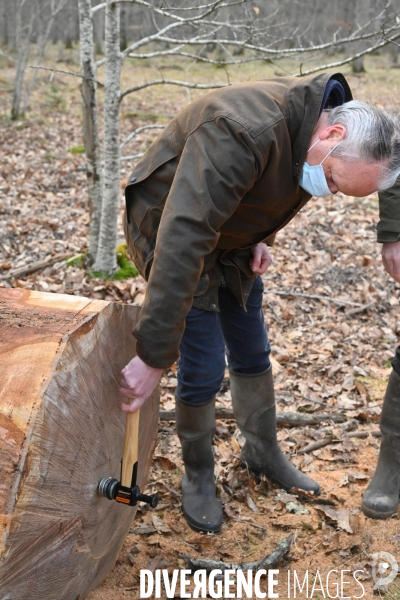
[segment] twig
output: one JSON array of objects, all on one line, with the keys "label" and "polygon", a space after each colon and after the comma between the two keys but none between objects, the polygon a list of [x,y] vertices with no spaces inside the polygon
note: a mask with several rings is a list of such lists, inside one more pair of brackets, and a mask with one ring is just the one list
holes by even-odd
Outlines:
[{"label": "twig", "polygon": [[[337,414],[331,414],[323,413],[310,415],[301,413],[291,412],[277,412],[276,419],[277,424],[283,427],[295,427],[309,425],[315,425],[325,421],[332,421],[338,423],[343,423],[346,419],[345,415]],[[234,415],[232,410],[220,408],[221,409],[216,409],[216,419],[235,419]],[[161,410],[159,414],[160,420],[165,421],[175,421],[175,411],[165,411]]]},{"label": "twig", "polygon": [[366,438],[369,436],[369,432],[365,431],[359,431],[357,432],[353,432],[349,433],[344,436],[344,439],[353,438],[365,439]]},{"label": "twig", "polygon": [[134,160],[140,158],[145,154],[143,153],[136,153],[138,154],[122,156],[120,160],[123,161]]},{"label": "twig", "polygon": [[359,58],[375,51],[391,43],[399,37],[400,33],[397,33],[389,38],[384,38],[384,41],[373,45],[363,51],[359,52],[340,61],[325,64],[318,67],[292,75],[297,77],[309,75],[315,73],[319,71],[324,70],[335,68],[354,61]]},{"label": "twig", "polygon": [[304,447],[300,449],[297,453],[299,455],[308,453],[334,443],[339,443],[345,441],[346,439],[353,438],[366,439],[370,434],[376,437],[381,437],[381,431],[376,431],[370,432],[365,431],[361,432],[354,432],[346,433],[341,439],[331,435],[327,436],[321,440],[314,442],[310,443]]},{"label": "twig", "polygon": [[155,124],[153,125],[148,125],[140,127],[131,132],[120,146],[120,150],[122,150],[125,146],[127,144],[137,135],[143,131],[150,129],[165,129],[165,125],[159,125]]},{"label": "twig", "polygon": [[249,521],[246,521],[246,520],[233,517],[230,517],[236,522],[243,523],[251,526],[255,528],[260,529],[265,533],[266,531],[266,527],[258,525]]},{"label": "twig", "polygon": [[72,257],[71,253],[66,254],[64,253],[55,255],[43,260],[33,262],[29,264],[13,270],[11,270],[4,274],[0,275],[0,280],[10,279],[15,278],[19,278],[37,271],[45,269],[46,267],[51,266],[58,262],[66,259]]},{"label": "twig", "polygon": [[179,557],[186,560],[188,567],[193,570],[197,570],[201,569],[209,572],[215,569],[219,569],[223,572],[226,570],[241,570],[245,571],[250,570],[255,571],[263,568],[268,569],[272,568],[278,565],[289,552],[294,537],[293,533],[286,538],[280,541],[275,549],[268,555],[254,562],[236,563],[226,563],[222,561],[217,561],[206,559],[193,559],[184,554],[179,554]]},{"label": "twig", "polygon": [[150,86],[166,84],[180,86],[187,88],[200,89],[216,89],[229,86],[231,84],[227,83],[207,84],[193,83],[177,80],[167,79],[161,78],[163,79],[157,79],[150,81],[128,88],[120,93],[119,98],[121,99],[130,93],[144,89]]},{"label": "twig", "polygon": [[56,69],[58,68],[30,65],[28,66],[33,69],[38,69],[50,71],[54,73],[56,72],[73,76],[80,78],[89,80],[93,81],[99,85],[100,87],[104,87],[104,84],[96,79],[91,78],[81,74],[68,70]]},{"label": "twig", "polygon": [[353,432],[345,435],[346,438],[359,438],[363,439],[369,437],[367,436],[372,435],[374,437],[381,437],[382,435],[381,431],[379,430],[374,430],[370,432],[365,431],[359,432]]},{"label": "twig", "polygon": [[16,63],[15,59],[13,58],[9,55],[5,53],[1,50],[0,51],[0,55],[4,57],[8,60],[14,63]]},{"label": "twig", "polygon": [[345,312],[345,316],[351,316],[356,314],[361,313],[367,310],[368,310],[374,306],[374,302],[371,302],[367,304],[359,307],[360,308],[355,308]]},{"label": "twig", "polygon": [[[356,307],[360,309],[365,310],[366,306],[370,307],[370,305],[364,305],[345,300],[334,299],[328,296],[324,296],[312,294],[306,294],[298,292],[293,292],[278,290],[264,290],[264,294],[272,293],[277,295],[289,297],[291,296],[296,297],[300,297],[308,299],[314,299],[318,300],[331,302],[340,305],[347,305]],[[345,314],[350,314],[349,312]]]},{"label": "twig", "polygon": [[174,498],[180,502],[181,501],[181,497],[179,493],[172,489],[168,486],[162,481],[159,481],[164,487]]},{"label": "twig", "polygon": [[330,406],[327,402],[323,402],[318,400],[313,399],[307,396],[303,396],[302,399],[306,401],[318,404],[325,407]]}]

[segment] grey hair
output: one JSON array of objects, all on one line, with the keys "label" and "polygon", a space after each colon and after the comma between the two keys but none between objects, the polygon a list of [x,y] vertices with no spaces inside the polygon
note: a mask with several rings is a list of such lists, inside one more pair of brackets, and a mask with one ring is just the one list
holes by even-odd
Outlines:
[{"label": "grey hair", "polygon": [[346,130],[345,138],[331,154],[340,157],[344,157],[365,162],[384,162],[381,176],[379,180],[379,190],[387,189],[393,185],[400,174],[400,124],[397,118],[385,111],[365,102],[353,100],[326,111],[329,125],[341,124]]}]

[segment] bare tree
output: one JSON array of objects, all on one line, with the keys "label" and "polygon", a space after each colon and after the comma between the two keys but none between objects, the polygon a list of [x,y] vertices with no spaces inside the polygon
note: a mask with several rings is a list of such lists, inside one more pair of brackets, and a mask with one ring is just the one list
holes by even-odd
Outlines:
[{"label": "bare tree", "polygon": [[[33,35],[35,33],[38,40],[38,45],[36,67],[40,65],[43,59],[45,48],[50,36],[53,25],[56,17],[69,0],[25,0],[18,0],[16,15],[16,21],[15,40],[17,51],[16,68],[11,115],[11,119],[17,119],[24,114],[28,106],[30,95],[36,81],[37,69],[33,70],[30,80],[24,92],[24,84],[27,65],[30,52]],[[21,104],[24,97],[22,109]]]},{"label": "bare tree", "polygon": [[[38,19],[38,44],[36,65],[37,67],[41,65],[47,43],[50,37],[50,34],[56,18],[58,14],[64,7],[67,4],[68,0],[49,0],[50,15],[47,19],[41,18]],[[38,69],[34,69],[29,82],[26,88],[22,112],[24,115],[28,107],[31,92],[35,85]],[[43,2],[43,0],[36,0],[37,14],[43,13],[46,7]],[[42,26],[46,20],[46,27]]]},{"label": "bare tree", "polygon": [[92,264],[96,258],[99,238],[103,190],[102,177],[101,151],[99,138],[98,121],[96,67],[94,59],[93,18],[91,6],[91,0],[79,0],[80,34],[80,58],[83,77],[82,82],[83,116],[83,135],[85,142],[86,163],[90,212],[90,223],[88,259]]},{"label": "bare tree", "polygon": [[116,254],[118,205],[120,174],[119,125],[120,91],[120,79],[123,56],[120,51],[120,9],[119,4],[111,0],[106,1],[106,70],[104,108],[104,187],[101,211],[101,216],[99,238],[94,270],[111,274],[117,269]]},{"label": "bare tree", "polygon": [[[32,10],[32,4],[28,5],[27,0],[18,0],[16,15],[16,27],[15,38],[17,50],[16,70],[15,77],[13,95],[11,114],[11,119],[17,119],[20,115],[20,107],[23,94],[23,86],[25,73],[29,56],[31,39],[34,21],[34,13]],[[26,5],[31,10],[26,24],[23,20],[23,12]]]},{"label": "bare tree", "polygon": [[[158,77],[122,90],[120,80],[124,60],[128,57],[157,59],[162,57],[177,56],[183,60],[198,61],[225,67],[260,60],[278,61],[286,57],[300,65],[293,75],[299,76],[340,66],[382,48],[400,37],[400,25],[389,1],[370,18],[352,26],[351,31],[338,25],[327,39],[306,36],[309,28],[296,26],[289,32],[277,6],[268,12],[264,4],[261,9],[246,0],[199,0],[189,5],[173,5],[147,0],[107,0],[91,8],[91,15],[105,9],[106,37],[106,55],[96,65],[106,65],[104,108],[103,190],[99,234],[93,270],[111,274],[116,270],[116,247],[120,168],[120,152],[137,131],[121,144],[119,138],[119,111],[121,102],[128,94],[156,85],[177,85],[189,89],[205,89],[230,85],[229,77],[217,84],[197,83],[187,81],[188,67],[185,80]],[[127,8],[131,6],[140,7],[148,12],[150,19],[144,20],[148,32],[121,51],[119,9],[122,1]],[[82,77],[92,82],[91,102],[85,104],[85,110],[97,111],[95,96],[96,70],[86,70],[82,61]],[[85,148],[99,148],[98,137],[94,127],[85,127]],[[342,50],[342,59],[334,61],[324,61],[328,50]],[[91,169],[90,149],[88,156],[89,189],[93,188]],[[90,0],[80,0],[80,10],[89,11]],[[209,48],[212,43],[217,50],[211,54],[199,50]],[[93,239],[91,230],[90,254],[97,244]],[[86,121],[96,122],[97,117],[94,113]],[[93,19],[87,18],[87,24],[93,28]],[[92,43],[86,39],[87,49],[93,43],[93,32]],[[360,43],[365,45],[360,51]]]}]

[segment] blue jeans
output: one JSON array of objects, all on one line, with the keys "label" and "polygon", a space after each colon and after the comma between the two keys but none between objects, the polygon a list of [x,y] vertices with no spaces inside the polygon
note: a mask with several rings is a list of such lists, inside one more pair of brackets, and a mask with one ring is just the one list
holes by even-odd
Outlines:
[{"label": "blue jeans", "polygon": [[181,343],[177,377],[178,381],[177,390],[178,397],[187,402],[200,404],[206,402],[219,392],[225,372],[225,351],[230,370],[237,373],[254,374],[264,372],[270,365],[270,346],[262,308],[263,284],[260,276],[256,278],[247,302],[247,312],[240,306],[237,300],[227,287],[219,287],[219,313],[192,308],[187,316],[185,330]]}]

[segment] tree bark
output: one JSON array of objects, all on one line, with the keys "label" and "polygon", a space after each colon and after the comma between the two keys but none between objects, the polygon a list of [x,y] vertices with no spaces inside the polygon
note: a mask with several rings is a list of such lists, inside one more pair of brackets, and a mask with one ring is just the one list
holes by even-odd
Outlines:
[{"label": "tree bark", "polygon": [[91,8],[91,0],[79,0],[80,36],[80,55],[82,74],[86,77],[82,81],[83,117],[83,133],[86,157],[86,168],[88,187],[90,219],[88,259],[89,263],[93,263],[97,254],[99,238],[102,201],[103,192],[101,156],[98,122],[96,68],[93,53],[94,46],[93,33],[93,18]]},{"label": "tree bark", "polygon": [[[135,355],[135,344],[131,331],[139,315],[137,307],[71,296],[34,292],[18,289],[0,289],[0,351],[1,355],[0,390],[0,597],[4,600],[70,600],[83,599],[106,575],[113,565],[135,514],[135,509],[99,496],[97,486],[101,478],[111,476],[120,480],[120,461],[123,453],[125,416],[121,409],[117,383],[121,368]],[[155,443],[158,419],[158,396],[155,392],[142,409],[140,417],[138,483],[143,491]]]},{"label": "tree bark", "polygon": [[120,51],[120,41],[119,4],[112,3],[112,0],[107,0],[106,9],[106,70],[104,108],[104,186],[98,249],[95,263],[93,267],[95,272],[111,274],[117,269],[116,252],[118,206],[120,191],[120,162],[119,129],[120,89],[120,78],[122,62],[122,55]]}]

